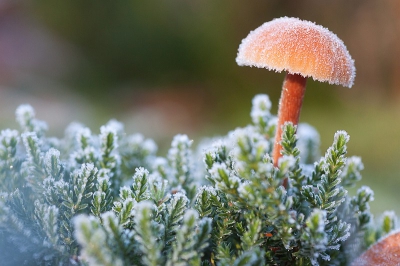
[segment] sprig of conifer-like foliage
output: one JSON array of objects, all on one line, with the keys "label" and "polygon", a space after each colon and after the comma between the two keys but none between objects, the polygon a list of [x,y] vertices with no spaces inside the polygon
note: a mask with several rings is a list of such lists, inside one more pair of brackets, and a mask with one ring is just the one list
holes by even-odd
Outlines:
[{"label": "sprig of conifer-like foliage", "polygon": [[347,189],[361,179],[362,162],[359,157],[346,157],[349,135],[342,130],[336,133],[332,144],[323,157],[319,157],[319,135],[310,125],[301,125],[297,128],[289,123],[284,125],[282,142],[283,156],[275,166],[270,156],[276,127],[276,117],[270,114],[271,103],[266,95],[258,95],[254,98],[251,114],[252,124],[232,131],[226,136],[203,142],[197,152],[192,149],[192,141],[185,135],[177,135],[172,141],[171,148],[165,157],[157,157],[157,144],[139,134],[125,135],[123,125],[114,120],[101,127],[98,135],[79,123],[70,125],[61,139],[46,137],[46,123],[35,118],[34,109],[28,105],[19,106],[16,114],[21,131],[6,129],[0,132],[0,260],[3,265],[251,265],[346,265],[367,247],[396,227],[396,216],[388,211],[376,226],[369,210],[369,203],[373,198],[373,191],[367,187],[361,187],[354,196],[348,196]]}]

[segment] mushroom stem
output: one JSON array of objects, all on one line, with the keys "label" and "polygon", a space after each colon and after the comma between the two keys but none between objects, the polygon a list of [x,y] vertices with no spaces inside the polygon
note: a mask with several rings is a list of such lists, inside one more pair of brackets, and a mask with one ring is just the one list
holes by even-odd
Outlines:
[{"label": "mushroom stem", "polygon": [[278,119],[277,129],[275,137],[274,147],[273,154],[273,158],[274,166],[277,166],[279,158],[282,156],[281,152],[282,148],[281,144],[282,132],[282,127],[285,122],[292,122],[294,126],[298,124],[301,108],[306,87],[306,78],[298,74],[293,74],[287,73],[283,85],[282,92],[279,104]]}]

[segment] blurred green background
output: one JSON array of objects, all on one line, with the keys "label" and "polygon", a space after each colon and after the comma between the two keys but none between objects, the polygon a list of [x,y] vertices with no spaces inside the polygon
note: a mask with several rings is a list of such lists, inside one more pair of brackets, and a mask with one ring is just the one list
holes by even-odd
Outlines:
[{"label": "blurred green background", "polygon": [[330,29],[343,40],[356,63],[357,73],[354,87],[350,89],[309,80],[301,120],[315,126],[321,135],[321,153],[330,145],[337,130],[345,130],[350,134],[349,155],[360,155],[365,165],[362,184],[370,186],[375,192],[375,201],[371,206],[376,215],[389,208],[400,214],[400,122],[400,0],[338,0],[332,1],[310,0],[132,0],[118,1],[70,0],[2,0],[0,4],[0,125],[15,127],[14,112],[18,104],[29,103],[36,109],[38,118],[48,121],[51,135],[62,136],[64,128],[72,121],[80,121],[95,130],[113,117],[125,123],[127,133],[139,132],[158,141],[163,154],[175,134],[184,133],[196,141],[201,137],[221,134],[250,122],[249,115],[252,97],[259,93],[268,93],[273,103],[273,113],[276,111],[284,74],[260,69],[236,66],[235,59],[238,46],[251,30],[276,17],[291,16],[313,21]]}]

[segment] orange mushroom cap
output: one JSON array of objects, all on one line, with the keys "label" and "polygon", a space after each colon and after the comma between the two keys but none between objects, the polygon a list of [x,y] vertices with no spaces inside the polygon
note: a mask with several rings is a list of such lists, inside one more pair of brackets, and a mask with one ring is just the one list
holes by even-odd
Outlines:
[{"label": "orange mushroom cap", "polygon": [[400,265],[400,230],[397,230],[386,236],[373,245],[352,263],[351,266],[372,266],[379,265],[383,266]]},{"label": "orange mushroom cap", "polygon": [[297,18],[282,17],[265,23],[250,33],[240,44],[236,61],[240,65],[254,66],[280,72],[284,70],[292,74],[299,74],[305,77],[311,77],[315,80],[321,81],[325,81],[331,84],[339,84],[349,88],[353,85],[355,76],[355,69],[354,62],[342,40],[329,30],[312,22],[301,20]]}]

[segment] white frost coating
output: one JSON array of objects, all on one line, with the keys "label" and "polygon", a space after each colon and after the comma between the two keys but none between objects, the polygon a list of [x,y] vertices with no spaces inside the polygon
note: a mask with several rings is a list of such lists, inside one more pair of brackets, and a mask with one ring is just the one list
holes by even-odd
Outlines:
[{"label": "white frost coating", "polygon": [[120,188],[119,193],[119,197],[122,199],[132,198],[133,197],[132,192],[130,188],[126,186],[124,186]]},{"label": "white frost coating", "polygon": [[131,135],[128,137],[129,144],[130,143],[138,145],[144,141],[144,136],[142,134],[138,133]]},{"label": "white frost coating", "polygon": [[296,145],[300,152],[300,158],[302,163],[306,163],[308,162],[317,160],[320,156],[319,150],[320,142],[320,138],[319,134],[315,128],[306,123],[302,123],[298,125],[296,134],[298,138]]},{"label": "white frost coating", "polygon": [[296,159],[292,156],[291,155],[289,156],[284,155],[278,159],[278,163],[279,167],[284,166],[284,169],[282,169],[285,173],[285,171],[289,171],[290,168],[294,167],[296,163]]},{"label": "white frost coating", "polygon": [[99,206],[101,203],[103,198],[105,198],[106,193],[101,191],[95,191],[93,194],[93,200],[92,198],[93,203],[97,203],[95,204],[93,204]]},{"label": "white frost coating", "polygon": [[34,118],[35,116],[35,112],[32,106],[28,104],[22,104],[24,105],[20,105],[16,110],[16,119],[18,123],[22,126],[26,126],[26,122]]},{"label": "white frost coating", "polygon": [[212,149],[214,149],[216,153],[217,151],[218,153],[222,151],[222,150],[226,148],[227,144],[226,145],[226,140],[221,138],[216,140],[211,144]]},{"label": "white frost coating", "polygon": [[190,147],[193,141],[189,140],[188,136],[183,134],[179,134],[177,135],[173,138],[173,140],[171,146],[174,147],[180,146],[178,145],[182,143],[183,143],[187,145],[189,146],[187,147]]},{"label": "white frost coating", "polygon": [[[31,149],[29,145],[28,139],[31,138],[37,145],[39,142],[39,140],[35,132],[28,132],[21,134],[22,139],[26,150],[28,154],[28,159],[31,163],[33,159],[31,152]],[[42,154],[39,155],[42,156]]]},{"label": "white frost coating", "polygon": [[[347,222],[342,222],[340,221],[338,225],[338,229],[339,231],[343,231],[346,233],[342,236],[337,238],[335,242],[337,243],[341,242],[344,242],[350,235],[350,230],[351,224],[345,223]],[[340,244],[338,244],[336,249],[338,249],[340,248]],[[329,248],[334,249],[334,247],[331,247]],[[346,229],[343,229],[344,228]]]},{"label": "white frost coating", "polygon": [[80,143],[82,138],[89,139],[90,139],[91,135],[91,130],[89,128],[85,127],[80,127],[82,128],[76,128],[76,132],[75,130],[76,136],[76,140],[79,144]]},{"label": "white frost coating", "polygon": [[342,40],[329,30],[312,22],[301,20],[297,18],[281,17],[265,23],[250,33],[241,43],[239,47],[236,62],[241,66],[253,66],[278,71],[276,72],[286,71],[293,74],[299,74],[305,77],[313,77],[314,80],[322,81],[326,81],[331,84],[340,84],[347,87],[352,87],[355,77],[355,71],[354,62]]},{"label": "white frost coating", "polygon": [[86,126],[78,122],[71,122],[67,127],[64,132],[64,136],[65,134],[66,138],[71,139],[75,138],[78,131]]},{"label": "white frost coating", "polygon": [[214,187],[205,185],[204,185],[199,188],[197,193],[195,197],[196,198],[200,197],[201,194],[205,191],[209,194],[214,195],[212,196],[216,196],[217,194],[217,193]]},{"label": "white frost coating", "polygon": [[268,151],[270,145],[264,136],[257,132],[255,128],[251,126],[248,126],[244,128],[239,128],[229,133],[228,138],[229,142],[228,143],[231,149],[231,155],[237,158],[243,155],[243,153],[250,153],[246,156],[255,156],[257,152],[261,151],[263,157]]},{"label": "white frost coating", "polygon": [[343,130],[340,130],[336,132],[334,136],[334,142],[336,143],[338,140],[339,136],[343,135],[345,138],[345,142],[347,143],[350,139],[350,137],[347,132]]},{"label": "white frost coating", "polygon": [[168,166],[168,162],[165,158],[161,157],[156,157],[153,161],[153,167],[152,167],[154,171],[158,171],[161,167],[161,169],[166,169]]},{"label": "white frost coating", "polygon": [[59,158],[60,156],[60,151],[58,151],[58,150],[54,148],[51,148],[46,152],[45,159],[44,159],[46,164],[47,161],[50,161],[52,156],[56,156],[54,157]]},{"label": "white frost coating", "polygon": [[112,125],[104,125],[106,126],[101,126],[100,131],[100,135],[101,143],[105,146],[106,146],[105,143],[107,143],[107,139],[109,134],[112,134],[113,136],[113,142],[114,148],[115,150],[118,146],[117,138],[118,140],[117,133],[117,128],[116,128]]},{"label": "white frost coating", "polygon": [[316,232],[324,233],[325,228],[326,212],[326,211],[318,209],[313,209],[312,213],[310,215],[307,219],[306,224],[311,223],[315,216],[318,216],[318,223],[316,228],[314,228]]},{"label": "white frost coating", "polygon": [[196,220],[198,219],[199,215],[197,211],[193,209],[187,209],[184,214],[183,219],[184,223],[189,221],[194,218]]},{"label": "white frost coating", "polygon": [[145,209],[152,211],[154,210],[155,206],[152,202],[148,201],[142,201],[138,203],[137,203],[135,207],[136,210],[135,215],[136,213],[135,220],[136,222],[141,220],[143,219],[142,215],[144,210],[147,210]]},{"label": "white frost coating", "polygon": [[172,211],[176,206],[179,201],[182,201],[183,205],[182,203],[183,206],[187,206],[189,202],[189,200],[185,194],[183,192],[185,191],[180,190],[180,191],[174,194],[173,195],[171,200],[171,204],[168,205],[168,210],[171,214]]},{"label": "white frost coating", "polygon": [[[347,160],[346,168],[350,168],[349,167],[353,168],[353,171],[357,171],[358,172],[364,169],[364,165],[363,165],[361,157],[357,156],[351,156],[353,157],[349,157]],[[356,179],[359,180],[361,179],[361,174],[359,178],[360,179]]]},{"label": "white frost coating", "polygon": [[274,168],[272,163],[258,163],[258,168],[257,172],[260,174],[262,174],[266,175],[272,173],[272,172]]},{"label": "white frost coating", "polygon": [[311,177],[313,172],[314,172],[314,165],[312,164],[302,164],[301,162],[300,167],[302,171],[302,174],[306,176],[307,177]]},{"label": "white frost coating", "polygon": [[163,179],[161,175],[157,172],[154,172],[148,175],[148,180],[149,184],[155,185],[157,188],[161,188],[164,184],[165,187],[168,183],[168,180]]},{"label": "white frost coating", "polygon": [[[110,177],[107,175],[101,175],[99,173],[97,179],[99,184],[101,185],[101,184],[105,183],[109,185],[110,185],[109,182]],[[100,173],[102,169],[100,169],[99,172]]]},{"label": "white frost coating", "polygon": [[369,247],[369,249],[362,254],[357,259],[352,262],[351,266],[358,266],[381,265],[389,266],[394,265],[400,265],[400,230],[399,229],[391,231],[391,233],[378,240],[376,243]]},{"label": "white frost coating", "polygon": [[86,163],[82,165],[80,170],[82,173],[94,171],[98,171],[97,170],[94,165],[93,163]]},{"label": "white frost coating", "polygon": [[106,126],[111,128],[115,129],[116,133],[120,135],[124,133],[124,124],[114,119],[111,119],[111,120],[107,122]]},{"label": "white frost coating", "polygon": [[187,177],[187,175],[193,166],[191,159],[192,159],[191,155],[192,156],[190,148],[192,141],[185,135],[176,135],[173,139],[170,150],[169,148],[167,157],[171,167],[173,170],[173,176],[182,184]]},{"label": "white frost coating", "polygon": [[[239,192],[240,197],[241,197],[246,200],[249,201],[253,202],[257,200],[256,195],[253,194],[248,192],[248,188],[250,188],[252,184],[248,181],[247,180],[242,183],[240,183],[238,188],[237,189],[238,194]],[[262,203],[261,201],[260,203]]]},{"label": "white frost coating", "polygon": [[147,151],[151,154],[155,154],[157,152],[158,148],[158,147],[154,140],[150,139],[146,139],[142,144],[143,145],[143,149]]},{"label": "white frost coating", "polygon": [[363,165],[361,157],[357,156],[351,156],[353,157],[349,157],[347,161],[348,164],[352,164],[356,165],[359,170],[363,170],[364,169],[364,165]]},{"label": "white frost coating", "polygon": [[89,263],[89,265],[111,265],[122,266],[123,264],[122,260],[114,257],[111,251],[107,245],[103,245],[100,243],[106,243],[107,239],[106,233],[103,229],[99,227],[99,222],[93,218],[93,217],[81,214],[73,218],[73,222],[76,229],[74,233],[75,237],[79,243],[82,247],[81,257]]},{"label": "white frost coating", "polygon": [[184,198],[184,201],[188,202],[189,200],[185,194],[181,191],[178,192],[174,194],[173,195],[173,200],[176,201],[177,201],[182,198],[183,200]]},{"label": "white frost coating", "polygon": [[[238,187],[241,181],[241,180],[238,176],[233,175],[229,176],[229,182],[230,186],[226,188],[231,189],[235,189],[233,188]],[[217,182],[217,188],[221,189],[222,188],[226,186],[227,185],[223,182],[219,182],[218,184]]]},{"label": "white frost coating", "polygon": [[200,144],[204,145],[204,147],[202,153],[202,157],[203,163],[206,163],[206,155],[212,156],[211,157],[213,161],[219,159],[219,154],[224,154],[228,149],[225,139],[222,139],[218,138],[220,139],[211,140],[210,142],[204,143],[204,141]]},{"label": "white frost coating", "polygon": [[143,135],[139,133],[135,133],[137,134],[130,135],[128,138],[128,143],[129,147],[136,150],[139,149],[143,149],[147,151],[148,151],[149,154],[154,154],[156,153],[158,148],[155,142],[151,139],[145,139]]},{"label": "white frost coating", "polygon": [[34,130],[37,131],[46,131],[48,128],[48,126],[46,122],[39,120],[36,119],[32,121],[34,125]]},{"label": "white frost coating", "polygon": [[270,116],[270,110],[272,105],[268,95],[264,94],[261,94],[257,95],[253,98],[252,103],[251,117],[254,124],[258,124],[260,120],[261,119],[265,120],[265,118]]},{"label": "white frost coating", "polygon": [[220,176],[219,172],[222,171],[226,173],[226,175],[229,175],[229,170],[228,170],[226,165],[224,164],[218,163],[214,163],[214,164],[210,170],[209,171],[211,177],[215,179],[215,178],[219,179],[220,177]]},{"label": "white frost coating", "polygon": [[46,152],[45,156],[44,157],[44,164],[48,172],[50,172],[52,168],[52,157],[55,156],[58,161],[60,156],[60,151],[56,150],[58,149],[50,148],[50,150]]},{"label": "white frost coating", "polygon": [[359,194],[363,192],[363,190],[365,195],[370,197],[370,201],[374,201],[374,193],[372,189],[370,187],[366,186],[363,186],[357,190],[357,194]]},{"label": "white frost coating", "polygon": [[17,130],[5,129],[6,130],[2,130],[0,134],[0,146],[4,146],[3,143],[3,142],[7,143],[8,146],[12,139],[14,139],[18,140],[19,138],[19,132]]},{"label": "white frost coating", "polygon": [[257,108],[263,111],[268,111],[270,110],[272,105],[268,95],[264,94],[257,94],[252,100],[252,104],[254,108]]},{"label": "white frost coating", "polygon": [[[79,243],[82,244],[86,245],[90,244],[90,241],[95,239],[100,242],[93,242],[96,243],[102,243],[106,240],[106,236],[104,231],[102,230],[96,230],[98,220],[93,216],[90,216],[86,214],[78,214],[78,215],[72,218],[72,221],[76,230],[74,230],[74,234]],[[96,236],[92,233],[97,232]]]},{"label": "white frost coating", "polygon": [[347,158],[345,167],[344,168],[342,174],[342,179],[346,182],[347,177],[350,177],[352,182],[358,181],[362,179],[361,173],[360,173],[364,168],[364,166],[360,157],[356,156],[352,156]]},{"label": "white frost coating", "polygon": [[268,122],[267,127],[271,127],[275,126],[276,127],[278,123],[278,117],[274,116],[271,116],[271,118]]},{"label": "white frost coating", "polygon": [[113,233],[114,229],[113,230],[113,226],[117,225],[119,230],[122,231],[122,229],[119,225],[119,222],[117,217],[113,211],[108,211],[106,212],[101,214],[102,221],[105,228],[109,233]]},{"label": "white frost coating", "polygon": [[43,121],[42,121],[35,119],[35,112],[31,105],[25,104],[19,106],[16,111],[16,120],[25,131],[30,130],[35,131],[39,133],[40,132],[46,131],[48,128],[47,124]]},{"label": "white frost coating", "polygon": [[139,177],[142,177],[146,175],[147,176],[149,175],[149,171],[142,167],[137,168],[135,170],[135,174],[133,178],[135,179]]}]

